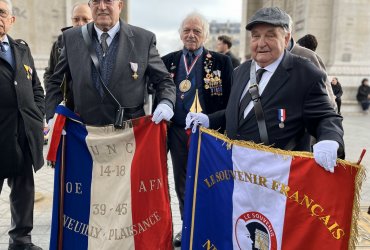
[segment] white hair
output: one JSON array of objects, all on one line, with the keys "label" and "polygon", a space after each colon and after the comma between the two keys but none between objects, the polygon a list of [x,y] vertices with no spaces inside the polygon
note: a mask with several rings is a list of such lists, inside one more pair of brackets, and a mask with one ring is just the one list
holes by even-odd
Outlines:
[{"label": "white hair", "polygon": [[8,9],[11,15],[12,13],[13,6],[11,0],[0,0],[0,2],[4,2],[8,7]]},{"label": "white hair", "polygon": [[203,33],[206,41],[209,35],[209,24],[207,20],[206,20],[204,16],[196,12],[191,12],[193,13],[188,14],[184,19],[181,24],[179,29],[179,33],[181,34],[186,21],[196,19],[200,20],[203,31]]}]

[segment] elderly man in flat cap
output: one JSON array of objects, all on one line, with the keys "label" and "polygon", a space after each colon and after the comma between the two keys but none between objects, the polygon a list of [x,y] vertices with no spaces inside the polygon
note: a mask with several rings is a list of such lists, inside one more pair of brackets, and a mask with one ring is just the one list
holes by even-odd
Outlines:
[{"label": "elderly man in flat cap", "polygon": [[337,115],[329,101],[324,82],[326,77],[324,73],[306,59],[294,55],[286,50],[291,36],[289,28],[289,17],[285,11],[275,7],[261,8],[252,16],[245,28],[251,32],[250,48],[253,59],[245,62],[236,69],[233,74],[233,82],[230,97],[226,110],[220,111],[207,116],[199,113],[190,113],[187,118],[187,127],[200,125],[214,129],[226,127],[227,136],[232,139],[253,141],[274,147],[289,150],[309,150],[307,145],[298,144],[299,138],[304,134],[305,129],[318,140],[313,147],[313,151],[316,162],[326,170],[333,173],[337,157],[344,158],[344,147],[342,121],[341,116]]}]

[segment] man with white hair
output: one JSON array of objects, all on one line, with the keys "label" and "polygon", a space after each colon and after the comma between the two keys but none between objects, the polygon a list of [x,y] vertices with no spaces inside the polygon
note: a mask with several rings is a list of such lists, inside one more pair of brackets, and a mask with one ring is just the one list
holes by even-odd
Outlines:
[{"label": "man with white hair", "polygon": [[[185,191],[186,171],[188,152],[188,135],[185,130],[185,118],[189,111],[202,112],[206,115],[226,108],[229,96],[231,85],[231,76],[233,69],[230,58],[228,56],[215,52],[207,50],[204,45],[209,33],[209,25],[203,16],[197,13],[190,13],[183,21],[179,29],[180,37],[183,43],[183,49],[169,54],[162,58],[176,85],[176,96],[175,113],[171,121],[168,132],[168,147],[170,151],[173,167],[176,191],[179,202],[181,218],[183,218],[184,199]],[[178,248],[181,244],[181,232],[174,238],[174,246]]]},{"label": "man with white hair", "polygon": [[28,45],[22,40],[14,40],[7,34],[15,21],[12,11],[12,3],[8,0],[0,0],[0,122],[0,157],[1,161],[0,168],[0,194],[6,178],[10,190],[9,201],[10,199],[11,225],[9,232],[9,250],[41,250],[41,248],[33,244],[31,240],[31,232],[33,228],[33,222],[34,200],[35,190],[33,172],[41,168],[44,164],[42,152],[43,140],[44,93],[37,75],[32,56]]}]

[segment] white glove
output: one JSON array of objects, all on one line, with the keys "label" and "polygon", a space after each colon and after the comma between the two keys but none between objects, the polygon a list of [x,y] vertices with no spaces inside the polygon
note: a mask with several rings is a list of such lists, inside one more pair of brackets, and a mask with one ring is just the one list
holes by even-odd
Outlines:
[{"label": "white glove", "polygon": [[[49,133],[52,128],[53,128],[54,124],[54,118],[53,118],[48,121],[48,125]],[[66,135],[66,132],[64,128],[62,130],[62,135]]]},{"label": "white glove", "polygon": [[171,107],[166,104],[162,103],[160,103],[156,108],[153,114],[152,121],[156,123],[154,124],[159,124],[162,120],[171,121],[169,120],[173,117],[174,113]]},{"label": "white glove", "polygon": [[201,125],[206,128],[209,128],[209,119],[207,115],[202,113],[194,113],[190,112],[187,114],[186,121],[186,125],[185,129],[187,129],[191,127],[192,125],[192,133],[195,133],[198,125]]},{"label": "white glove", "polygon": [[334,173],[334,167],[336,166],[337,152],[337,151],[339,147],[339,143],[335,141],[329,140],[324,140],[317,143],[313,146],[313,152],[316,163],[323,167],[326,171],[328,171],[332,173]]}]

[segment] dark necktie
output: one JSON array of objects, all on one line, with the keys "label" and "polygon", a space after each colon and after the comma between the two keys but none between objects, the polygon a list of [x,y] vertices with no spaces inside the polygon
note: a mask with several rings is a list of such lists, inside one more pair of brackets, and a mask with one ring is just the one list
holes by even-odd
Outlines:
[{"label": "dark necktie", "polygon": [[[239,121],[241,121],[244,117],[244,112],[246,108],[247,107],[251,100],[251,96],[249,92],[250,91],[247,91],[242,99],[240,103],[239,116]],[[266,70],[266,69],[261,68],[257,70],[256,75],[256,84],[258,85],[261,79],[263,74]]]},{"label": "dark necktie", "polygon": [[194,53],[189,51],[186,55],[186,59],[188,67],[190,67],[193,61],[194,57]]},{"label": "dark necktie", "polygon": [[109,34],[105,32],[103,34],[102,32],[101,39],[101,45],[103,52],[104,56],[105,55],[108,49],[107,39],[109,36]]},{"label": "dark necktie", "polygon": [[6,52],[4,44],[6,43],[0,42],[0,48],[1,52]]}]

